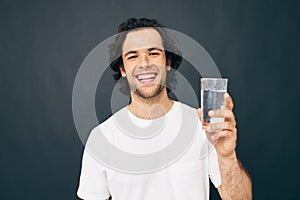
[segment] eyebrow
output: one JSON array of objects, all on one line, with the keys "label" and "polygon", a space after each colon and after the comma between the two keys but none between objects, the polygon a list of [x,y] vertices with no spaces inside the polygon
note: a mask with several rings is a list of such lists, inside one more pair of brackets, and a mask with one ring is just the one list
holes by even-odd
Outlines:
[{"label": "eyebrow", "polygon": [[[148,51],[158,50],[158,51],[162,52],[164,51],[160,48],[154,47],[150,48],[149,47]],[[133,54],[138,52],[136,51],[130,51],[126,53],[125,52],[124,57],[125,57],[130,54]]]}]

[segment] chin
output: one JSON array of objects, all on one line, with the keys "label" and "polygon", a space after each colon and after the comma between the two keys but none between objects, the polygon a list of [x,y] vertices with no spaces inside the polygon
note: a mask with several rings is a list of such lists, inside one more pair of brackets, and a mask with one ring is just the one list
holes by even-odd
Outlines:
[{"label": "chin", "polygon": [[158,86],[153,90],[148,92],[140,89],[137,89],[135,93],[139,96],[146,99],[150,99],[158,96],[163,92],[164,86]]}]

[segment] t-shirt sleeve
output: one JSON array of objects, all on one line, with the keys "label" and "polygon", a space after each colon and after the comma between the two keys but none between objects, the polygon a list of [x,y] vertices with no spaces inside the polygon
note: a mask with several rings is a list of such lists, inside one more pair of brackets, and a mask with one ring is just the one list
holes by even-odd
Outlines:
[{"label": "t-shirt sleeve", "polygon": [[79,186],[77,193],[78,197],[85,200],[104,200],[108,198],[109,198],[110,194],[107,185],[106,171],[104,166],[92,157],[86,149],[83,154],[82,163],[81,173],[80,177]]},{"label": "t-shirt sleeve", "polygon": [[216,188],[218,188],[221,184],[221,176],[219,166],[218,159],[216,151],[214,147],[211,148],[213,148],[210,153],[208,157],[209,175],[210,179]]}]

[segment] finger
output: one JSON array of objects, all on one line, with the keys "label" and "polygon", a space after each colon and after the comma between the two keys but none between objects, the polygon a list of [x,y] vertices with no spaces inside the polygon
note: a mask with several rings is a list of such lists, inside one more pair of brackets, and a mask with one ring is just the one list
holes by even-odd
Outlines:
[{"label": "finger", "polygon": [[217,140],[221,139],[222,138],[234,136],[235,132],[235,130],[232,131],[228,130],[223,130],[223,131],[212,134],[211,135],[211,139],[216,141]]},{"label": "finger", "polygon": [[215,124],[210,124],[210,125],[206,127],[206,132],[209,133],[214,133],[222,131],[222,129],[224,125],[223,123],[213,123]]},{"label": "finger", "polygon": [[232,133],[233,135],[233,132],[226,130],[219,132],[206,132],[206,135],[209,141],[213,144],[215,144],[219,139],[223,137],[230,136]]},{"label": "finger", "polygon": [[207,127],[207,131],[210,132],[219,132],[224,130],[233,131],[234,131],[235,127],[235,125],[233,123],[229,122],[225,122],[221,123],[218,123],[212,124],[211,123],[209,127]]},{"label": "finger", "polygon": [[235,118],[233,113],[232,110],[225,109],[227,110],[210,110],[209,113],[208,113],[210,117],[215,118],[225,118],[226,121],[234,121]]},{"label": "finger", "polygon": [[225,110],[210,110],[208,113],[208,115],[212,118],[225,118],[226,112]]},{"label": "finger", "polygon": [[225,93],[224,96],[226,107],[227,108],[230,110],[232,110],[234,106],[231,96],[230,97],[229,93]]},{"label": "finger", "polygon": [[230,131],[225,130],[225,131],[220,132],[216,133],[211,136],[212,140],[216,140],[216,141],[220,139],[221,138],[229,136],[229,135],[233,133]]},{"label": "finger", "polygon": [[226,123],[221,123],[211,124],[211,125],[206,127],[205,130],[208,133],[215,133],[223,131],[232,131],[232,133],[235,129],[235,128],[234,124],[227,122],[228,123],[224,122]]}]

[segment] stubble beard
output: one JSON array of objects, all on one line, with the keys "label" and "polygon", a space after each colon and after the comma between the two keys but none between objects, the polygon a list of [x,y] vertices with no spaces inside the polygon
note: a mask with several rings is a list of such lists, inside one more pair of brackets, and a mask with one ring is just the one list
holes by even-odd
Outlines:
[{"label": "stubble beard", "polygon": [[155,87],[154,91],[153,91],[150,93],[146,92],[142,89],[141,88],[137,88],[134,92],[137,96],[142,98],[146,100],[154,99],[155,98],[159,96],[162,92],[165,87],[165,85],[163,84],[157,84]]},{"label": "stubble beard", "polygon": [[[162,75],[161,74],[160,81],[156,82],[154,86],[155,88],[150,91],[146,91],[150,89],[144,89],[143,86],[140,87],[133,82],[130,84],[129,82],[129,86],[134,95],[136,95],[139,99],[147,101],[156,101],[154,100],[160,97],[158,96],[161,96],[163,92],[166,87],[166,74]],[[154,67],[153,66],[148,65],[149,66],[144,66],[148,68]],[[154,66],[155,67],[158,68],[157,66]]]}]

